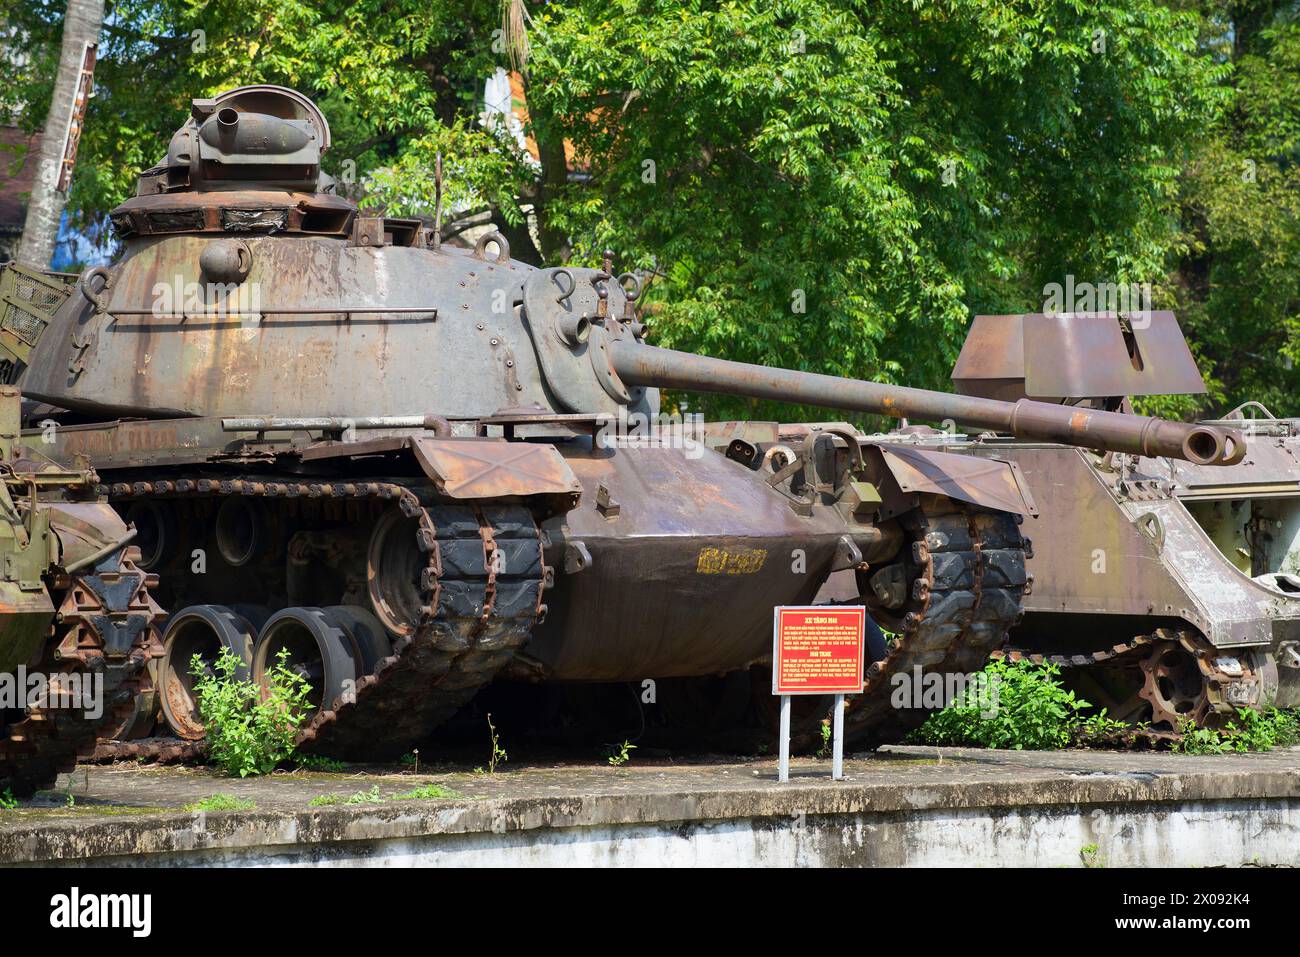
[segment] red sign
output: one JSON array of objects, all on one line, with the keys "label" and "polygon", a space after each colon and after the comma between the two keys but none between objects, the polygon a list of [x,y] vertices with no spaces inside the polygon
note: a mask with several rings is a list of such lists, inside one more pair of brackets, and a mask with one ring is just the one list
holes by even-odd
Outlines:
[{"label": "red sign", "polygon": [[777,607],[774,611],[773,691],[776,695],[858,693],[863,690],[863,668],[866,609],[861,606],[822,606]]}]

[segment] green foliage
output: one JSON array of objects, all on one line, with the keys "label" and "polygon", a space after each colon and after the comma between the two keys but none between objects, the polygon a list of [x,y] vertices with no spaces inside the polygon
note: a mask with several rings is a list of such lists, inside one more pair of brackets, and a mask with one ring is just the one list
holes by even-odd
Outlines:
[{"label": "green foliage", "polygon": [[1175,276],[1181,320],[1194,341],[1213,393],[1203,407],[1223,411],[1248,399],[1259,400],[1278,415],[1300,415],[1300,251],[1300,53],[1300,10],[1294,2],[1261,1],[1241,4],[1207,2],[1202,5],[1201,30],[1204,55],[1224,64],[1228,106],[1190,147],[1180,181],[1181,252]]},{"label": "green foliage", "polygon": [[611,746],[606,754],[608,764],[615,767],[627,764],[630,760],[630,751],[636,749],[637,746],[626,740],[620,744]]},{"label": "green foliage", "polygon": [[351,766],[345,762],[319,755],[307,755],[295,754],[292,759],[295,766],[299,769],[308,771],[337,773],[345,771]]},{"label": "green foliage", "polygon": [[819,758],[825,758],[831,755],[833,740],[833,730],[829,722],[823,721],[819,727],[821,740],[816,755]]},{"label": "green foliage", "polygon": [[4,792],[0,794],[0,810],[11,810],[15,809],[19,806],[19,802],[14,796],[11,789],[6,788]]},{"label": "green foliage", "polygon": [[491,750],[486,773],[491,774],[495,773],[498,763],[505,763],[508,759],[507,752],[501,747],[497,729],[492,721],[490,712],[486,716],[489,732]]},{"label": "green foliage", "polygon": [[[971,312],[1018,311],[1042,305],[1044,285],[1073,273],[1081,281],[1160,281],[1178,228],[1173,213],[1181,151],[1222,101],[1219,67],[1197,54],[1197,18],[1153,2],[1003,4],[970,0],[949,3],[875,4],[821,0],[725,3],[624,0],[548,5],[536,12],[529,104],[540,141],[568,138],[590,165],[591,179],[552,196],[546,213],[589,262],[603,246],[657,275],[648,294],[660,343],[743,360],[933,386],[944,384]],[[706,399],[705,410],[748,412],[730,399]],[[655,183],[645,183],[646,160],[654,161]],[[801,289],[807,312],[795,309]]]},{"label": "green foliage", "polygon": [[1185,721],[1181,728],[1182,738],[1175,746],[1175,750],[1187,754],[1218,754],[1232,752],[1248,752],[1269,751],[1276,747],[1290,747],[1300,741],[1300,718],[1295,711],[1283,711],[1275,708],[1262,712],[1243,708],[1238,710],[1236,718],[1220,729],[1200,728],[1192,721]]},{"label": "green foliage", "polygon": [[194,689],[205,726],[211,759],[228,775],[241,777],[269,773],[293,755],[295,737],[309,710],[308,697],[310,688],[306,680],[287,667],[287,651],[283,650],[268,674],[268,688],[262,689],[253,681],[235,676],[242,662],[224,648],[209,671],[198,654],[191,660],[191,670],[195,677]]},{"label": "green foliage", "polygon": [[[1061,685],[1059,668],[1051,663],[1037,665],[1025,660],[1014,663],[994,659],[982,670],[988,686],[996,688],[995,708],[981,695],[959,696],[950,706],[929,716],[907,739],[914,743],[947,746],[969,746],[1021,750],[1045,750],[1094,745],[1109,746],[1149,727],[1146,723],[1132,725],[1110,718],[1104,709],[1089,714],[1091,705]],[[1221,729],[1202,728],[1188,720],[1180,727],[1181,737],[1173,746],[1174,751],[1190,754],[1267,751],[1300,743],[1300,713],[1273,708],[1262,712],[1244,708]]]},{"label": "green foliage", "polygon": [[440,784],[430,783],[417,788],[394,796],[391,800],[426,800],[455,798],[461,796],[455,791]]},{"label": "green foliage", "polygon": [[460,796],[456,791],[435,783],[429,783],[415,789],[386,798],[382,795],[377,784],[372,786],[369,790],[357,792],[350,796],[345,797],[337,795],[321,795],[309,801],[308,807],[350,806],[380,803],[388,801],[431,800],[456,798]]},{"label": "green foliage", "polygon": [[232,795],[218,793],[205,798],[197,802],[186,805],[185,810],[193,812],[250,810],[256,807],[254,801],[242,799]]},{"label": "green foliage", "polygon": [[[963,745],[1004,749],[1047,750],[1068,747],[1087,722],[1084,712],[1091,706],[1059,682],[1059,668],[1049,663],[1037,665],[1025,660],[1013,663],[994,659],[983,670],[990,686],[997,688],[996,708],[990,709],[985,701],[967,701],[961,696],[947,708],[931,715],[909,738],[917,743],[940,745]],[[984,717],[991,710],[994,716]]]},{"label": "green foliage", "polygon": [[1100,849],[1096,843],[1083,846],[1080,851],[1080,858],[1084,868],[1091,869],[1102,868],[1106,865],[1099,855]]}]

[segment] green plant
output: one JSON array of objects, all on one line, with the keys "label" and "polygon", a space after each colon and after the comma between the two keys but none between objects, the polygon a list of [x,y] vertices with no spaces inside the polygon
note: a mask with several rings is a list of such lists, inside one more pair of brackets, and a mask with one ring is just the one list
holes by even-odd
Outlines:
[{"label": "green plant", "polygon": [[1084,846],[1080,851],[1080,857],[1084,867],[1091,869],[1104,867],[1104,862],[1099,856],[1099,846],[1094,843]]},{"label": "green plant", "polygon": [[250,680],[237,677],[236,673],[243,663],[229,650],[224,649],[209,670],[197,654],[191,660],[191,671],[195,678],[194,690],[206,728],[210,756],[226,775],[242,777],[270,772],[293,755],[295,737],[308,712],[310,687],[305,679],[288,668],[286,650],[281,650],[263,688]]},{"label": "green plant", "polygon": [[360,791],[346,797],[335,795],[321,795],[308,802],[308,807],[317,807],[341,805],[355,805],[375,803],[381,803],[385,800],[381,794],[377,784],[367,791]]},{"label": "green plant", "polygon": [[[1071,745],[1087,720],[1083,713],[1091,705],[1062,686],[1059,680],[1059,668],[1051,663],[1035,664],[1025,660],[1010,662],[995,659],[986,666],[976,687],[996,688],[996,707],[990,709],[984,695],[962,694],[944,710],[931,715],[908,739],[918,743],[940,745],[969,745],[993,748],[1040,750],[1062,748]],[[1104,714],[1096,720],[1105,722]]]},{"label": "green plant", "polygon": [[197,802],[185,805],[185,810],[193,812],[250,810],[256,807],[255,803],[250,800],[241,799],[229,794],[218,793],[204,798]]},{"label": "green plant", "polygon": [[607,760],[610,766],[620,766],[626,764],[630,759],[630,751],[636,749],[637,746],[626,740],[620,745],[610,745],[607,754]]},{"label": "green plant", "polygon": [[1300,740],[1300,717],[1294,712],[1272,708],[1262,712],[1244,708],[1238,710],[1236,717],[1226,723],[1222,729],[1198,727],[1192,720],[1184,721],[1180,729],[1183,738],[1174,745],[1174,750],[1186,754],[1218,754],[1230,752],[1263,752],[1278,747],[1288,747]]},{"label": "green plant", "polygon": [[10,810],[15,809],[19,806],[19,802],[14,796],[11,789],[6,788],[4,792],[0,795],[0,810]]},{"label": "green plant", "polygon": [[505,763],[508,759],[506,751],[500,747],[499,737],[495,726],[492,721],[490,712],[486,716],[489,730],[491,749],[487,770],[487,774],[494,774],[498,763]]},{"label": "green plant", "polygon": [[425,800],[455,798],[460,796],[456,791],[435,783],[429,783],[411,791],[396,795],[391,800]]},{"label": "green plant", "polygon": [[351,766],[345,762],[318,755],[293,755],[293,762],[298,769],[310,771],[325,772],[344,772]]},{"label": "green plant", "polygon": [[71,791],[66,792],[66,807],[70,808],[74,808],[76,804],[75,797]]},{"label": "green plant", "polygon": [[1173,750],[1186,754],[1220,754],[1231,750],[1219,731],[1208,728],[1198,727],[1195,721],[1188,719],[1181,722],[1180,727],[1181,739],[1174,744]]},{"label": "green plant", "polygon": [[821,742],[815,756],[823,759],[829,756],[831,753],[833,733],[832,728],[829,722],[823,721],[819,727]]}]

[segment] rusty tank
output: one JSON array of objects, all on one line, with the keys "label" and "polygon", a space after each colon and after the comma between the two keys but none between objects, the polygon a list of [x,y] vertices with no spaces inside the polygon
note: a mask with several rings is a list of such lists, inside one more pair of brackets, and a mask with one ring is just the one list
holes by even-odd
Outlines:
[{"label": "rusty tank", "polygon": [[[78,759],[94,752],[98,738],[132,724],[151,688],[149,665],[163,654],[156,628],[161,612],[150,593],[157,580],[137,567],[134,533],[97,493],[99,478],[90,468],[62,469],[41,454],[41,445],[20,438],[21,400],[15,387],[0,386],[0,552],[4,564],[0,584],[0,795],[19,798],[55,784],[58,774],[72,769]],[[6,301],[6,322],[15,302],[32,303],[23,293],[41,289],[41,280],[31,277],[25,290],[13,273],[0,282],[0,297]]]},{"label": "rusty tank", "polygon": [[203,735],[184,666],[191,654],[233,649],[258,680],[281,649],[312,682],[314,710],[299,739],[303,749],[344,757],[391,758],[418,744],[493,681],[602,682],[704,679],[761,664],[770,651],[772,606],[812,602],[834,570],[849,572],[876,622],[889,631],[846,718],[851,744],[896,740],[926,713],[890,706],[889,679],[918,669],[970,672],[998,648],[1020,614],[1026,576],[1021,517],[1031,513],[1024,476],[1013,464],[863,438],[848,429],[807,430],[792,443],[777,422],[702,422],[663,415],[659,388],[716,392],[1008,430],[1029,439],[1217,465],[1237,458],[1241,439],[1230,429],[1034,402],[955,396],[685,354],[646,344],[637,277],[605,268],[537,268],[512,260],[504,237],[485,234],[473,249],[453,248],[420,222],[362,215],[320,171],[331,131],[315,105],[292,90],[256,85],[197,101],[159,164],[142,175],[137,194],[110,214],[125,250],[112,267],[89,269],[50,321],[11,352],[15,379],[30,396],[61,408],[55,453],[92,459],[108,496],[138,531],[142,567],[159,575],[170,618],[159,688],[169,725],[183,738]]},{"label": "rusty tank", "polygon": [[[1187,720],[1207,726],[1233,719],[1238,709],[1300,706],[1300,441],[1296,420],[1278,420],[1256,403],[1248,403],[1209,425],[1230,427],[1244,443],[1233,465],[1216,468],[1157,454],[1089,450],[1011,436],[1004,430],[904,428],[892,436],[913,446],[1014,463],[1032,479],[1037,516],[1032,588],[1024,599],[1024,619],[1012,630],[1007,655],[1053,661],[1085,697],[1121,719],[1176,733]],[[1134,396],[1200,394],[1205,386],[1173,313],[1164,310],[1137,313],[1026,314],[975,318],[951,378],[964,395],[1011,401],[1032,397],[1070,410],[1128,410]]]}]

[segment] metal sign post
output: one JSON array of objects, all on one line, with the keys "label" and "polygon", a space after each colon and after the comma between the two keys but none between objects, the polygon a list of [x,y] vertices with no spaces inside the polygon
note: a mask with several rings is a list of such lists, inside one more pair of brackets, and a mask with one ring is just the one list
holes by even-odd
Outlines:
[{"label": "metal sign post", "polygon": [[833,744],[832,779],[838,780],[843,778],[843,734],[845,698],[843,694],[838,694],[834,696],[833,713]]},{"label": "metal sign post", "polygon": [[773,694],[780,696],[780,728],[778,782],[789,781],[789,766],[792,696],[796,694],[834,695],[832,722],[832,778],[843,779],[843,746],[845,694],[862,692],[866,611],[862,606],[823,605],[819,606],[779,606],[774,609]]},{"label": "metal sign post", "polygon": [[791,695],[782,695],[780,701],[780,740],[778,778],[779,782],[787,782],[789,778],[790,736]]}]

